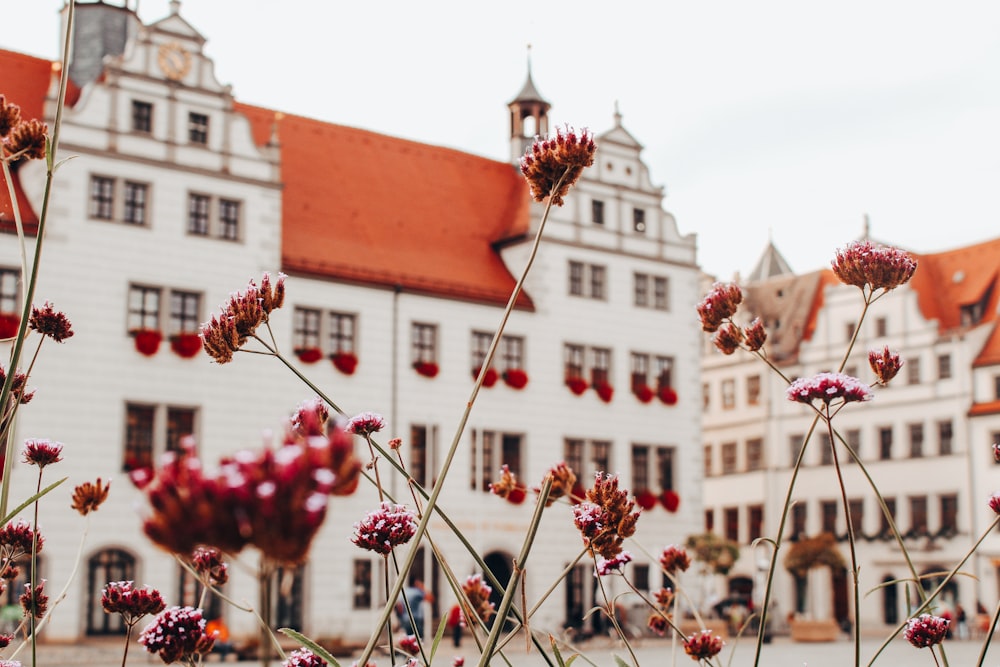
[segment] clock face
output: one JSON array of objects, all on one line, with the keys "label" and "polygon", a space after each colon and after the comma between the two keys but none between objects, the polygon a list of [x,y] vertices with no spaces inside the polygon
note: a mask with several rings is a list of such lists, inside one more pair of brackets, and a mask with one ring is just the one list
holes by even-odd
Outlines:
[{"label": "clock face", "polygon": [[191,54],[187,51],[177,42],[169,42],[160,46],[158,53],[158,65],[168,79],[175,80],[183,79],[189,71],[191,67]]}]

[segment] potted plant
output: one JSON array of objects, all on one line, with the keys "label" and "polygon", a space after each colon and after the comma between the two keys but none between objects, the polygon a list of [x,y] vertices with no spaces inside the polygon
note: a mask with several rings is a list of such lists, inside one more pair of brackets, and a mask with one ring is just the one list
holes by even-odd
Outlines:
[{"label": "potted plant", "polygon": [[661,505],[670,513],[674,513],[678,510],[680,501],[679,495],[673,489],[663,490],[658,499]]},{"label": "potted plant", "polygon": [[12,338],[16,335],[20,325],[20,319],[17,314],[8,312],[2,312],[0,315],[0,339],[5,339]]},{"label": "potted plant", "polygon": [[644,510],[649,510],[656,506],[658,499],[654,493],[648,489],[642,489],[635,494],[635,501],[638,506]]},{"label": "potted plant", "polygon": [[297,348],[293,351],[299,359],[304,363],[312,364],[322,358],[322,351],[317,347],[303,347],[301,348]]},{"label": "potted plant", "polygon": [[134,339],[134,344],[137,351],[146,356],[152,356],[158,351],[162,338],[162,334],[159,330],[151,329],[138,329],[130,332]]},{"label": "potted plant", "polygon": [[416,372],[424,377],[433,378],[437,376],[439,369],[437,363],[430,361],[418,361],[413,362],[413,367]]},{"label": "potted plant", "polygon": [[515,368],[504,371],[503,378],[506,384],[511,387],[519,390],[524,388],[528,382],[528,377],[526,373],[523,369]]},{"label": "potted plant", "polygon": [[656,396],[656,392],[649,386],[641,382],[634,387],[633,392],[640,402],[645,403],[649,403]]},{"label": "potted plant", "polygon": [[351,375],[355,372],[358,362],[357,356],[353,352],[339,351],[331,355],[331,359],[333,364],[338,371],[347,375]]},{"label": "potted plant", "polygon": [[594,383],[594,388],[601,400],[608,404],[612,399],[614,390],[612,386],[606,381]]},{"label": "potted plant", "polygon": [[[803,538],[792,544],[787,553],[784,562],[785,567],[795,578],[797,585],[803,587],[803,594],[808,600],[809,579],[810,573],[817,568],[826,567],[832,571],[845,568],[845,563],[843,557],[837,547],[834,535],[830,533],[823,533],[816,536]],[[817,618],[817,614],[811,613],[811,618],[794,618],[791,622],[791,636],[794,641],[815,642],[834,641],[839,637],[840,628],[833,618]]]},{"label": "potted plant", "polygon": [[565,382],[571,392],[578,396],[583,394],[589,387],[587,381],[583,378],[579,376],[570,376],[566,378]]},{"label": "potted plant", "polygon": [[664,404],[672,406],[676,404],[678,399],[676,391],[668,385],[660,386],[657,393],[659,398]]},{"label": "potted plant", "polygon": [[171,349],[179,356],[183,358],[191,358],[198,354],[202,347],[202,342],[200,337],[197,333],[191,332],[181,332],[171,337],[170,341]]},{"label": "potted plant", "polygon": [[[489,388],[495,385],[499,377],[497,372],[492,366],[486,370],[483,379],[482,386]],[[477,379],[483,367],[479,366],[473,370],[472,375],[473,379]]]}]

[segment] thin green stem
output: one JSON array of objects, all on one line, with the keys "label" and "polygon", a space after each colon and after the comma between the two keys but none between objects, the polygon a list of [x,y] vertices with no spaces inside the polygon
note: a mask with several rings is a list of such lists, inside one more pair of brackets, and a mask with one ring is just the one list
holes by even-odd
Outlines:
[{"label": "thin green stem", "polygon": [[[597,583],[602,596],[605,602],[605,610],[615,630],[622,640],[626,649],[630,655],[635,666],[639,667],[638,659],[625,633],[618,620],[615,610],[614,601],[609,598],[603,581],[603,577],[597,575]],[[595,560],[595,568],[596,566],[596,558]]]},{"label": "thin green stem", "polygon": [[826,423],[835,473],[840,492],[846,518],[848,540],[851,562],[852,585],[854,608],[853,636],[855,657],[855,665],[861,665],[861,639],[859,618],[860,610],[860,593],[859,570],[856,548],[856,536],[845,484],[836,445],[837,441],[834,436],[831,418],[827,416]]},{"label": "thin green stem", "polygon": [[983,667],[988,649],[991,643],[994,632],[995,632],[1000,621],[1000,604],[999,602],[997,608],[994,614],[990,626],[986,634],[976,667]]}]

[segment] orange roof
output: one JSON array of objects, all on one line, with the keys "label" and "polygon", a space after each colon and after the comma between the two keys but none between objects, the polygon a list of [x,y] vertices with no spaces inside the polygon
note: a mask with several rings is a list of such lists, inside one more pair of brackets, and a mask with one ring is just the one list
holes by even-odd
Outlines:
[{"label": "orange roof", "polygon": [[[276,126],[281,152],[281,179],[283,183],[282,270],[341,280],[401,288],[422,293],[499,304],[506,303],[516,281],[499,257],[497,243],[526,235],[530,221],[530,198],[525,182],[512,165],[445,148],[428,145],[243,104],[235,106],[251,120],[255,142],[265,144]],[[522,293],[517,306],[531,309],[531,300]]]},{"label": "orange roof", "polygon": [[1000,295],[1000,290],[995,289],[1000,267],[1000,237],[988,241],[938,253],[916,256],[919,265],[909,285],[918,293],[918,305],[924,318],[938,320],[941,333],[964,326],[961,317],[961,307],[978,303],[985,300],[983,317],[976,324],[996,321],[997,314],[997,300]]},{"label": "orange roof", "polygon": [[989,402],[973,404],[968,413],[970,417],[994,414],[1000,413],[1000,400],[995,400]]}]

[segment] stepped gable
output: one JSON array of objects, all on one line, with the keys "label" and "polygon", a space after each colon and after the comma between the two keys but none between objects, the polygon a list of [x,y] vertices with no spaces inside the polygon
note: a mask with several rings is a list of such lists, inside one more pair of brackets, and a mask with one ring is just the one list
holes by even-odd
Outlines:
[{"label": "stepped gable", "polygon": [[[530,227],[530,199],[525,182],[512,165],[453,150],[242,104],[235,106],[251,120],[255,141],[263,145],[274,137],[280,145],[283,194],[282,270],[339,280],[407,289],[413,292],[504,305],[516,282],[497,252],[498,243],[525,237]],[[522,293],[517,306],[531,309],[531,299]]]}]

